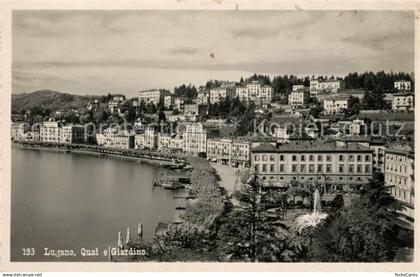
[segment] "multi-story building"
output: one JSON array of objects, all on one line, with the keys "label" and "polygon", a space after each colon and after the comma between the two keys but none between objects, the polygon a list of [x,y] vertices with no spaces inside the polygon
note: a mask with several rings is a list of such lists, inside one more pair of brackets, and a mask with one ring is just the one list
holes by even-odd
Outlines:
[{"label": "multi-story building", "polygon": [[140,133],[142,134],[136,134],[134,137],[134,148],[137,149],[144,149],[145,147],[145,137],[144,133]]},{"label": "multi-story building", "polygon": [[268,184],[282,186],[294,183],[309,184],[317,184],[330,185],[336,188],[350,189],[350,185],[359,185],[367,183],[372,176],[372,152],[369,148],[358,145],[338,146],[334,143],[324,142],[305,142],[284,144],[277,147],[267,144],[259,146],[251,150],[251,166],[257,176]]},{"label": "multi-story building", "polygon": [[199,113],[199,105],[197,104],[185,104],[184,107],[184,114],[185,114],[189,113],[187,114],[198,115]]},{"label": "multi-story building", "polygon": [[411,89],[411,83],[410,81],[400,80],[399,81],[395,81],[394,83],[394,87],[396,90],[403,91],[410,91]]},{"label": "multi-story building", "polygon": [[85,142],[85,127],[80,125],[68,125],[62,127],[60,133],[60,143],[64,143],[68,144],[73,143],[81,143]]},{"label": "multi-story building", "polygon": [[40,128],[40,141],[43,142],[60,143],[60,135],[61,129],[58,122],[50,121],[46,122],[43,122],[42,126]]},{"label": "multi-story building", "polygon": [[108,104],[108,108],[110,109],[111,113],[118,112],[120,111],[118,110],[122,102],[125,101],[126,97],[124,95],[120,94],[114,94],[112,99]]},{"label": "multi-story building", "polygon": [[175,151],[182,151],[183,149],[183,140],[182,136],[176,135],[174,136],[172,136],[171,140],[169,142],[169,149]]},{"label": "multi-story building", "polygon": [[270,103],[272,99],[272,87],[267,85],[261,85],[258,81],[254,81],[252,82],[247,84],[236,88],[236,97],[237,97],[242,101],[252,101],[257,102]]},{"label": "multi-story building", "polygon": [[98,145],[111,148],[124,149],[130,149],[134,148],[134,135],[130,134],[127,132],[120,132],[120,130],[113,128],[108,128],[110,129],[105,129],[102,134],[98,133],[97,135],[96,133],[96,140],[98,144]]},{"label": "multi-story building", "polygon": [[288,102],[289,106],[293,109],[300,108],[302,108],[308,103],[309,99],[309,92],[303,89],[299,89],[301,90],[294,90],[291,92],[290,93],[288,97]]},{"label": "multi-story building", "polygon": [[304,85],[293,85],[292,87],[292,91],[304,90],[305,89]]},{"label": "multi-story building", "polygon": [[392,110],[401,111],[413,111],[414,109],[414,94],[412,93],[398,93],[393,95],[392,106]]},{"label": "multi-story building", "polygon": [[144,132],[144,144],[145,148],[152,149],[156,149],[158,146],[158,137],[159,135],[154,126],[147,126]]},{"label": "multi-story building", "polygon": [[183,112],[184,110],[184,99],[180,98],[175,98],[173,104],[173,110],[178,110],[176,111]]},{"label": "multi-story building", "polygon": [[311,80],[310,83],[310,94],[316,94],[330,92],[335,93],[343,89],[343,82],[340,80],[333,79],[329,79],[327,80]]},{"label": "multi-story building", "polygon": [[165,95],[163,98],[164,108],[167,109],[171,109],[173,107],[174,99],[174,95]]},{"label": "multi-story building", "polygon": [[385,181],[385,185],[390,188],[390,192],[393,197],[401,201],[404,205],[403,215],[412,220],[414,220],[414,202],[415,188],[414,175],[415,177],[414,149],[409,146],[399,146],[397,147],[392,147],[385,150],[385,170],[384,175]]},{"label": "multi-story building", "polygon": [[143,102],[142,101],[147,104],[150,103],[154,103],[152,104],[157,105],[162,101],[163,103],[164,97],[165,96],[170,95],[170,92],[168,90],[160,89],[150,89],[152,90],[147,90],[139,91],[138,94],[139,103]]},{"label": "multi-story building", "polygon": [[202,127],[204,126],[200,123],[192,123],[187,125],[184,133],[183,134],[183,151],[188,154],[197,156],[201,154],[206,153],[207,139],[207,131]]},{"label": "multi-story building", "polygon": [[24,140],[25,136],[26,133],[30,131],[30,125],[27,123],[12,123],[11,126],[11,139],[14,141],[19,141]]},{"label": "multi-story building", "polygon": [[250,150],[251,146],[250,142],[233,140],[234,139],[207,139],[207,158],[222,163],[232,165],[236,165],[249,166],[250,162]]},{"label": "multi-story building", "polygon": [[348,98],[346,97],[331,97],[333,98],[328,98],[324,99],[324,103],[323,104],[325,112],[329,114],[334,114],[342,112],[346,109],[348,108]]},{"label": "multi-story building", "polygon": [[203,90],[198,92],[196,100],[196,104],[201,105],[205,105],[209,104],[210,100],[210,91],[206,90]]},{"label": "multi-story building", "polygon": [[226,99],[227,97],[232,98],[235,96],[235,88],[233,87],[217,87],[219,88],[214,88],[210,90],[210,102],[211,104],[218,103]]},{"label": "multi-story building", "polygon": [[170,141],[171,139],[171,135],[158,134],[158,144],[157,149],[161,151],[168,150],[169,150]]}]

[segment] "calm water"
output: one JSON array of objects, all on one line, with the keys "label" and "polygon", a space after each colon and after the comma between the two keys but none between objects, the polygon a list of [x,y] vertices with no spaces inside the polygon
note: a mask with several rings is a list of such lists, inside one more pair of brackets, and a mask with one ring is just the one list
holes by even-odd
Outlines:
[{"label": "calm water", "polygon": [[[12,198],[11,221],[11,256],[13,261],[53,261],[76,260],[82,261],[107,260],[102,254],[99,258],[88,258],[79,256],[81,247],[89,249],[98,247],[100,251],[116,245],[118,231],[122,231],[125,240],[126,227],[130,227],[131,235],[136,237],[137,223],[144,223],[144,239],[153,238],[155,228],[159,222],[168,222],[174,219],[175,211],[174,193],[160,188],[152,188],[152,179],[164,170],[159,167],[120,159],[104,158],[81,154],[22,149],[18,147],[12,147]],[[45,246],[51,249],[74,249],[77,254],[76,258],[56,258],[43,256]],[[22,248],[35,248],[35,256],[24,256]]]}]

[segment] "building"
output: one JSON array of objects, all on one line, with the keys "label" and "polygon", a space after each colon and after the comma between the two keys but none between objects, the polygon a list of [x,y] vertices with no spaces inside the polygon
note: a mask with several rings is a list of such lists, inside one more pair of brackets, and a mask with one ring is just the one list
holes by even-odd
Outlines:
[{"label": "building", "polygon": [[367,183],[372,176],[372,152],[369,148],[358,145],[338,146],[334,143],[318,141],[319,142],[304,142],[284,144],[277,147],[267,144],[261,145],[251,150],[251,166],[256,176],[268,184],[276,186],[283,186],[295,183],[299,184],[321,184],[333,188],[342,188],[349,191],[352,185],[361,185]]},{"label": "building", "polygon": [[170,92],[168,90],[160,89],[150,89],[152,90],[147,90],[139,91],[138,94],[138,99],[140,104],[142,101],[146,104],[152,103],[157,106],[160,102],[163,102],[164,98],[164,96],[166,96],[170,95]]},{"label": "building", "polygon": [[198,92],[196,100],[196,104],[201,105],[208,105],[210,102],[210,91],[207,90],[203,90]]},{"label": "building", "polygon": [[253,82],[240,86],[236,88],[236,97],[237,97],[242,101],[247,101],[245,102],[252,101],[257,102],[270,103],[272,99],[272,87],[267,85],[262,85],[257,81],[253,81]]},{"label": "building", "polygon": [[170,141],[171,139],[171,135],[168,135],[158,134],[158,144],[157,149],[161,151],[169,150]]},{"label": "building", "polygon": [[140,134],[136,134],[134,137],[134,148],[137,149],[144,149],[145,147],[145,137],[144,133]]},{"label": "building", "polygon": [[329,79],[327,80],[311,80],[310,83],[310,94],[317,95],[315,94],[326,93],[336,93],[341,90],[343,89],[344,83],[340,80],[333,79]]},{"label": "building", "polygon": [[187,154],[197,156],[201,154],[206,153],[207,141],[207,131],[203,127],[202,123],[192,123],[187,125],[184,133],[183,134],[183,151]]},{"label": "building", "polygon": [[157,149],[158,145],[158,139],[159,135],[154,126],[147,126],[144,132],[144,147],[150,149]]},{"label": "building", "polygon": [[375,171],[384,173],[385,157],[385,151],[386,147],[385,146],[385,142],[381,140],[374,140],[372,139],[369,146],[373,151],[373,168]]},{"label": "building", "polygon": [[210,98],[210,103],[213,104],[218,103],[225,100],[227,97],[232,98],[236,97],[235,96],[235,88],[233,87],[220,87],[211,89],[209,94]]},{"label": "building", "polygon": [[173,104],[173,110],[178,110],[176,111],[183,112],[184,110],[184,99],[180,98],[175,98]]},{"label": "building", "polygon": [[285,127],[278,127],[273,130],[273,132],[272,136],[276,139],[278,143],[283,143],[288,141],[290,137],[287,126]]},{"label": "building", "polygon": [[395,81],[394,84],[394,88],[399,91],[410,91],[411,89],[411,83],[410,81],[400,80],[399,81]]},{"label": "building", "polygon": [[251,146],[249,142],[242,141],[238,141],[233,139],[207,139],[207,158],[213,161],[221,163],[230,165],[234,165],[249,166],[250,162],[250,150]]},{"label": "building", "polygon": [[293,85],[292,87],[292,91],[304,90],[305,89],[304,85]]},{"label": "building", "polygon": [[334,97],[332,98],[328,98],[324,99],[323,106],[324,104],[324,109],[327,114],[334,114],[343,112],[344,110],[348,108],[348,98],[346,97]]},{"label": "building", "polygon": [[390,188],[390,192],[392,196],[404,204],[404,209],[401,213],[409,219],[414,220],[414,204],[415,184],[414,180],[415,176],[414,149],[410,146],[397,146],[385,150],[385,170],[384,175],[385,181],[385,185]]},{"label": "building", "polygon": [[114,94],[112,99],[108,104],[108,108],[110,109],[111,113],[118,112],[119,112],[118,109],[123,101],[125,101],[126,97],[124,95],[120,94]]},{"label": "building", "polygon": [[12,123],[11,126],[11,139],[14,141],[20,141],[25,139],[25,134],[30,131],[30,125],[27,123]]},{"label": "building", "polygon": [[300,90],[294,90],[291,92],[290,93],[288,97],[288,102],[289,106],[293,109],[302,108],[304,108],[307,103],[308,103],[310,96],[308,91],[302,89]]},{"label": "building", "polygon": [[184,107],[184,114],[198,115],[199,113],[199,105],[195,104],[185,104]]},{"label": "building", "polygon": [[46,122],[43,122],[42,126],[40,128],[40,140],[41,142],[60,143],[60,135],[61,129],[58,122],[50,121]]},{"label": "building", "polygon": [[85,142],[85,127],[80,125],[68,125],[62,127],[60,133],[60,143],[64,143],[68,144],[73,143],[78,144],[76,143],[81,143]]},{"label": "building", "polygon": [[132,135],[127,132],[121,132],[117,129],[113,128],[108,128],[110,129],[105,129],[101,135],[100,133],[96,134],[96,140],[98,145],[110,148],[123,149],[130,149],[134,148],[134,135]]},{"label": "building", "polygon": [[172,95],[165,95],[163,98],[164,108],[167,109],[171,109],[173,107],[174,101],[174,96]]},{"label": "building", "polygon": [[413,111],[414,109],[414,94],[412,93],[398,93],[393,95],[392,106],[392,110],[399,111]]}]

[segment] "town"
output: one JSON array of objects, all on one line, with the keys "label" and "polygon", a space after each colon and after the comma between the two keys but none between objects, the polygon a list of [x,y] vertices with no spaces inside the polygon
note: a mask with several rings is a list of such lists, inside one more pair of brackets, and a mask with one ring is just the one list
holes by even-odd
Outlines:
[{"label": "town", "polygon": [[[30,145],[94,145],[106,149],[141,151],[174,157],[193,157],[206,159],[213,164],[223,164],[255,177],[265,189],[286,192],[288,196],[285,205],[289,208],[301,207],[305,202],[302,194],[295,191],[309,188],[319,190],[321,195],[320,205],[326,209],[334,203],[334,197],[341,194],[350,199],[356,194],[378,174],[382,174],[385,184],[393,198],[403,205],[400,216],[413,229],[414,216],[414,76],[403,73],[387,73],[379,72],[351,73],[343,77],[314,76],[310,77],[282,76],[271,77],[255,74],[239,81],[224,81],[212,80],[197,88],[190,85],[180,85],[171,92],[166,89],[152,89],[139,91],[137,97],[129,98],[119,92],[101,96],[85,96],[77,101],[85,106],[70,106],[66,109],[54,109],[44,106],[25,108],[12,104],[11,138],[13,142]],[[37,93],[52,94],[51,90]]]}]

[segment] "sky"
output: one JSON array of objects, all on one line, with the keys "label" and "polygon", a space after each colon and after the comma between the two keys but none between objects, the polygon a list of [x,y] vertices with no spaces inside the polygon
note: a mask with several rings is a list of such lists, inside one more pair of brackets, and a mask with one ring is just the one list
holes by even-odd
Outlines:
[{"label": "sky", "polygon": [[397,71],[414,72],[414,16],[413,12],[364,11],[158,11],[26,11],[13,11],[12,36],[12,93],[30,92],[42,89],[48,89],[77,94],[96,94],[121,93],[134,97],[139,90],[155,88],[166,88],[172,91],[174,87],[185,83],[199,86],[212,79],[237,81],[255,73],[273,75],[283,74],[306,75],[328,74],[343,75],[349,72],[380,71]]}]

